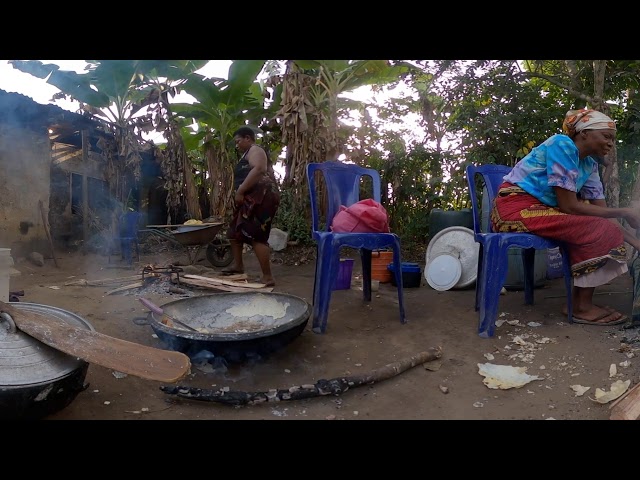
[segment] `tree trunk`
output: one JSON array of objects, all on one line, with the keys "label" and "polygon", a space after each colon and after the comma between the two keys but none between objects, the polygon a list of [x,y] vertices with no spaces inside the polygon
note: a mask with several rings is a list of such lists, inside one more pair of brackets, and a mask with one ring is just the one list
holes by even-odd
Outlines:
[{"label": "tree trunk", "polygon": [[[619,174],[617,162],[617,151],[615,143],[609,154],[610,166],[606,168],[603,174],[603,182],[605,186],[605,195],[608,206],[614,208],[619,207],[620,187]],[[606,60],[594,60],[593,65],[594,77],[593,108],[606,114],[609,114],[609,109],[604,100],[604,91],[606,72]]]},{"label": "tree trunk", "polygon": [[179,151],[181,152],[182,159],[184,166],[185,196],[187,211],[190,219],[201,220],[202,218],[197,188],[195,182],[194,173],[190,157],[184,149],[184,145],[182,145]]}]

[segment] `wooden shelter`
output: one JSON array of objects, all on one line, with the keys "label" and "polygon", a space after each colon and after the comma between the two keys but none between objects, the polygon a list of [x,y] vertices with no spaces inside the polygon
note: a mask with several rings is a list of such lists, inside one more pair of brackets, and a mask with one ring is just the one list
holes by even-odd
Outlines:
[{"label": "wooden shelter", "polygon": [[[0,90],[0,247],[12,249],[13,256],[23,256],[33,251],[48,252],[48,246],[40,244],[47,241],[46,228],[41,210],[45,210],[53,242],[58,246],[71,243],[77,245],[88,241],[95,232],[92,227],[96,215],[108,216],[113,212],[115,203],[109,184],[112,159],[105,152],[105,145],[114,145],[114,126],[93,117],[70,112],[52,104],[42,105],[25,96]],[[119,181],[128,181],[132,194],[132,207],[145,214],[148,187],[160,174],[160,168],[155,159],[153,144],[142,145],[142,175],[138,180],[126,174]]]}]

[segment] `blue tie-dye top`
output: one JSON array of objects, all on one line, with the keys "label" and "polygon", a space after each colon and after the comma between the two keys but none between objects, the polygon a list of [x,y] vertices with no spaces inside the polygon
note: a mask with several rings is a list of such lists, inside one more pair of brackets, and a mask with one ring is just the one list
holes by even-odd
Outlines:
[{"label": "blue tie-dye top", "polygon": [[505,181],[519,186],[528,193],[532,195],[548,206],[557,207],[558,203],[553,187],[557,186],[571,191],[580,193],[581,199],[588,200],[605,198],[596,160],[588,156],[580,161],[578,148],[569,136],[562,134],[557,134],[552,136],[535,148],[515,165],[511,172],[504,177]]}]

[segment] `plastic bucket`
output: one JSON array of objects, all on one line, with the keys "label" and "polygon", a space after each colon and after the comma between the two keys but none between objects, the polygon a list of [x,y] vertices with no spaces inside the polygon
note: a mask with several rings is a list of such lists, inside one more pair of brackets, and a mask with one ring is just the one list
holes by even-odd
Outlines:
[{"label": "plastic bucket", "polygon": [[[524,269],[522,261],[522,249],[519,247],[510,247],[508,250],[508,269],[504,287],[508,290],[524,290]],[[548,254],[547,249],[539,249],[535,251],[534,264],[534,287],[538,288],[544,285],[547,275]]]},{"label": "plastic bucket", "polygon": [[372,280],[377,280],[381,283],[387,283],[391,282],[392,275],[391,274],[387,267],[389,263],[393,261],[393,251],[372,251],[371,270],[371,276]]},{"label": "plastic bucket", "polygon": [[338,275],[334,281],[333,290],[339,290],[350,289],[353,269],[354,263],[354,259],[340,259]]},{"label": "plastic bucket", "polygon": [[[403,288],[412,288],[419,287],[421,283],[421,267],[416,263],[402,262],[401,266],[402,276]],[[391,284],[397,287],[397,283],[395,279],[395,268],[393,263],[389,263],[387,267],[391,274]]]},{"label": "plastic bucket", "polygon": [[559,247],[554,247],[556,248],[547,249],[547,265],[546,278],[550,280],[563,277],[563,261],[562,256],[559,250]]},{"label": "plastic bucket", "polygon": [[433,239],[438,233],[446,228],[454,226],[462,226],[473,230],[473,214],[471,209],[467,208],[459,210],[444,210],[437,208],[433,208],[429,214],[429,238]]}]

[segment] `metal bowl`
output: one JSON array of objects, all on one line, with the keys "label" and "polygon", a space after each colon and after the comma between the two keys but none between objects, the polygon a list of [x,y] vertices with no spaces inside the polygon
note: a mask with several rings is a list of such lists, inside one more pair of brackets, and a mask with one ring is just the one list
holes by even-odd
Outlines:
[{"label": "metal bowl", "polygon": [[252,357],[265,356],[284,347],[300,335],[306,326],[310,315],[310,305],[302,298],[288,294],[273,292],[240,292],[238,293],[221,293],[181,299],[162,305],[164,314],[175,318],[197,331],[190,331],[174,323],[172,327],[162,323],[163,314],[149,313],[151,327],[168,349],[179,351],[193,357],[205,350],[230,362],[240,362]]}]

